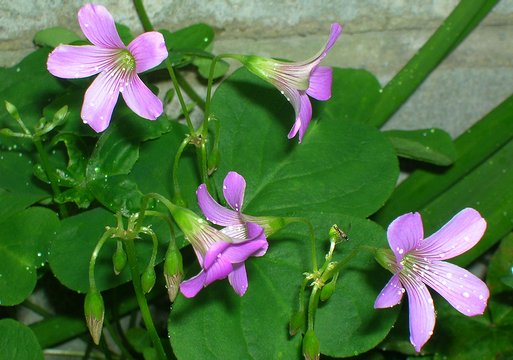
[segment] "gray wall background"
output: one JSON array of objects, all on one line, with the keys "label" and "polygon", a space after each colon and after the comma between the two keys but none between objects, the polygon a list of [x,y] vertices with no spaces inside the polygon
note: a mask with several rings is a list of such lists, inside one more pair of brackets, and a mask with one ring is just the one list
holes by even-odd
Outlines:
[{"label": "gray wall background", "polygon": [[[344,25],[344,33],[323,63],[343,67],[364,68],[374,73],[383,85],[394,75],[423,44],[457,4],[458,0],[340,0],[336,1],[276,0],[146,0],[145,5],[156,28],[175,29],[198,22],[206,22],[217,30],[214,52],[239,52],[301,60],[313,55],[326,40],[331,22],[338,21]],[[513,0],[502,0],[484,21],[425,82],[385,127],[408,129],[430,127],[444,128],[455,136],[479,119],[513,92]],[[0,66],[12,66],[33,49],[32,39],[36,31],[46,27],[63,26],[81,33],[76,18],[76,11],[88,1],[74,0],[22,0],[14,1],[0,0]],[[102,4],[108,8],[117,21],[130,26],[136,34],[142,30],[131,1],[103,0]]]}]

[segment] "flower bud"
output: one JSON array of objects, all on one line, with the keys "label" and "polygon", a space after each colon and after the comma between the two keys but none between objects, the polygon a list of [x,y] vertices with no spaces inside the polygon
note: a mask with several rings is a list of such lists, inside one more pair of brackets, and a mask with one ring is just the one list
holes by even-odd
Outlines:
[{"label": "flower bud", "polygon": [[323,286],[321,290],[320,297],[321,301],[325,301],[329,299],[332,295],[334,292],[336,288],[336,279],[332,279],[332,280]]},{"label": "flower bud", "polygon": [[141,283],[142,289],[144,293],[149,293],[152,289],[155,284],[156,280],[156,275],[153,267],[148,267],[143,273],[141,277]]},{"label": "flower bud", "polygon": [[183,266],[181,253],[178,249],[174,248],[167,251],[166,258],[164,264],[164,275],[166,282],[166,287],[168,291],[168,295],[171,302],[173,302],[178,294],[180,282],[182,281],[183,277]]},{"label": "flower bud", "polygon": [[313,330],[308,330],[305,334],[303,340],[303,355],[306,360],[318,360],[320,357],[320,343]]},{"label": "flower bud", "polygon": [[113,265],[115,274],[118,275],[123,270],[126,265],[127,261],[127,256],[121,244],[119,242],[116,250],[112,257]]},{"label": "flower bud", "polygon": [[377,249],[375,253],[375,260],[384,268],[394,273],[394,269],[396,265],[396,259],[394,254],[392,250],[388,249]]},{"label": "flower bud", "polygon": [[87,326],[95,344],[98,345],[99,343],[102,331],[104,316],[104,305],[102,297],[100,293],[95,289],[91,289],[87,294],[85,298],[84,306],[84,310]]},{"label": "flower bud", "polygon": [[294,336],[297,332],[301,330],[304,324],[305,320],[305,312],[302,310],[300,310],[295,313],[292,316],[289,323],[289,332],[290,336]]},{"label": "flower bud", "polygon": [[6,110],[11,116],[11,117],[17,121],[20,121],[21,118],[20,117],[18,110],[15,105],[7,101],[4,101]]},{"label": "flower bud", "polygon": [[208,160],[208,174],[211,175],[216,171],[218,166],[220,162],[220,154],[218,149],[214,148],[210,154]]}]

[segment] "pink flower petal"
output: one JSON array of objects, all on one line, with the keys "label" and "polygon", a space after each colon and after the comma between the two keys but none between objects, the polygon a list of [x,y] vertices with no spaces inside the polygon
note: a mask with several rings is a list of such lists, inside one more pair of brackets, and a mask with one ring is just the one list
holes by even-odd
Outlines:
[{"label": "pink flower petal", "polygon": [[322,59],[327,55],[327,53],[332,47],[335,43],[342,32],[342,26],[338,23],[334,23],[331,25],[330,34],[328,40],[324,47],[315,55],[311,58],[305,61],[297,64],[302,65],[311,64],[315,66],[319,64]]},{"label": "pink flower petal", "polygon": [[128,82],[125,86],[122,92],[123,98],[130,109],[143,118],[150,120],[154,120],[163,113],[163,105],[160,99],[150,91],[150,90],[141,80],[137,74],[133,74]]},{"label": "pink flower petal", "polygon": [[118,78],[114,76],[110,76],[108,71],[104,71],[96,78],[85,93],[84,100],[81,112],[81,116],[84,122],[88,124],[97,132],[101,132],[107,128],[110,122],[113,110],[119,95],[119,88],[120,84]]},{"label": "pink flower petal", "polygon": [[248,282],[247,278],[246,269],[244,263],[243,263],[233,265],[234,270],[228,275],[229,281],[235,292],[240,296],[244,295],[248,287]]},{"label": "pink flower petal", "polygon": [[420,245],[416,254],[422,257],[426,257],[430,259],[450,259],[467,251],[477,244],[483,235],[487,226],[486,222],[477,211],[471,208],[466,208],[454,216],[451,220],[435,233],[424,240]]},{"label": "pink flower petal", "polygon": [[158,32],[147,32],[140,35],[136,38],[128,45],[128,49],[134,58],[136,63],[136,72],[139,73],[150,69],[158,65],[167,58],[168,54],[163,35]]},{"label": "pink flower petal", "polygon": [[205,270],[206,269],[212,266],[219,257],[221,257],[223,252],[233,244],[230,244],[230,243],[222,241],[217,241],[211,246],[210,247],[205,255],[205,257],[202,266]]},{"label": "pink flower petal", "polygon": [[309,82],[309,86],[306,92],[309,96],[321,101],[325,101],[331,98],[332,80],[332,68],[319,66],[313,70],[310,76]]},{"label": "pink flower petal", "polygon": [[117,31],[113,17],[104,6],[91,4],[86,4],[78,11],[78,20],[83,33],[92,44],[100,47],[114,49],[124,49],[125,47]]},{"label": "pink flower petal", "polygon": [[405,290],[400,281],[398,275],[394,275],[387,284],[382,290],[376,299],[374,304],[374,308],[387,308],[392,307],[400,303]]},{"label": "pink flower petal", "polygon": [[482,315],[486,307],[489,295],[489,291],[485,283],[468,271],[453,264],[442,261],[435,261],[430,265],[430,270],[425,272],[422,278],[425,283],[436,291],[450,303],[455,308],[463,314],[469,316]]},{"label": "pink flower petal", "polygon": [[418,353],[422,347],[428,340],[432,336],[435,323],[435,312],[432,298],[426,286],[421,282],[412,278],[404,276],[401,276],[401,281],[407,292],[409,305],[409,317],[410,341]]},{"label": "pink flower petal", "polygon": [[180,283],[180,290],[185,297],[190,298],[196,296],[199,292],[203,288],[205,283],[206,275],[202,269],[199,274],[191,278]]},{"label": "pink flower petal", "polygon": [[232,210],[224,207],[217,203],[212,197],[209,193],[207,189],[205,184],[201,184],[198,188],[197,193],[198,204],[208,221],[210,221],[215,224],[223,226],[232,226],[241,225],[242,221],[239,213]]},{"label": "pink flower petal", "polygon": [[312,108],[311,103],[309,97],[305,93],[300,94],[301,105],[299,115],[300,122],[301,124],[299,128],[299,143],[301,143],[309,125],[312,117]]},{"label": "pink flower petal", "polygon": [[397,261],[400,262],[406,253],[415,248],[416,248],[423,239],[423,227],[421,217],[419,213],[408,213],[397,218],[390,224],[387,231],[387,235],[390,247],[396,256]]},{"label": "pink flower petal", "polygon": [[243,204],[246,185],[245,179],[239,174],[235,172],[231,171],[226,176],[223,183],[223,193],[226,200],[230,207],[235,210],[240,212]]},{"label": "pink flower petal", "polygon": [[81,78],[94,75],[104,70],[107,66],[111,65],[116,53],[120,50],[114,49],[106,49],[91,45],[82,46],[60,45],[51,52],[48,58],[47,65],[49,72],[58,77],[65,78]]},{"label": "pink flower petal", "polygon": [[212,265],[212,266],[207,269],[205,269],[206,277],[204,286],[207,286],[215,281],[220,280],[225,278],[233,271],[233,267],[231,262],[225,256],[220,256]]},{"label": "pink flower petal", "polygon": [[243,242],[248,240],[248,232],[246,224],[242,223],[241,224],[229,226],[223,228],[219,231],[226,235],[231,239],[233,243],[238,243]]},{"label": "pink flower petal", "polygon": [[229,247],[223,252],[223,256],[227,258],[232,263],[241,263],[247,260],[251,256],[263,256],[267,250],[268,244],[266,240],[255,240],[251,241],[247,241],[243,243],[233,244]]}]

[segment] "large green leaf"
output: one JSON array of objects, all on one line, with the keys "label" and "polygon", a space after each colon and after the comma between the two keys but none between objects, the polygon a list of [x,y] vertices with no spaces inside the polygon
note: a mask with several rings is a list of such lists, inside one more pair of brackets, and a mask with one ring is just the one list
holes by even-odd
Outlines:
[{"label": "large green leaf", "polygon": [[[290,337],[286,326],[297,305],[298,294],[303,272],[309,269],[309,254],[310,244],[305,225],[294,225],[288,227],[271,239],[268,252],[264,257],[252,259],[246,262],[249,281],[248,292],[242,297],[238,297],[225,281],[215,283],[205,289],[193,300],[179,296],[174,304],[169,323],[170,339],[175,353],[179,359],[198,359],[207,357],[211,359],[239,359],[243,358],[260,359],[297,359],[300,353],[300,336]],[[321,343],[321,352],[334,356],[348,356],[368,350],[381,341],[389,331],[397,315],[396,309],[378,312],[373,311],[373,303],[381,287],[386,284],[388,273],[378,267],[370,255],[362,251],[340,275],[336,292],[318,311],[316,331]],[[351,224],[350,243],[341,244],[336,256],[339,260],[358,245],[383,246],[385,242],[385,233],[380,227],[369,221],[331,213],[310,213],[308,218],[313,221],[318,238],[326,239],[327,231],[334,222],[341,224]],[[327,243],[319,243],[319,251],[326,251]]]},{"label": "large green leaf", "polygon": [[20,303],[32,293],[37,279],[36,268],[42,265],[46,258],[50,241],[59,225],[58,217],[53,211],[42,208],[30,208],[4,219],[0,224],[0,305],[14,305]]},{"label": "large green leaf", "polygon": [[69,29],[62,27],[51,27],[39,31],[35,34],[34,38],[34,42],[36,45],[45,46],[56,47],[61,44],[70,44],[76,41],[80,41],[81,39],[75,32]]},{"label": "large green leaf", "polygon": [[0,336],[0,347],[3,360],[4,359],[29,360],[43,360],[43,353],[35,335],[26,325],[12,319],[2,319],[0,322],[0,332],[3,336]]}]

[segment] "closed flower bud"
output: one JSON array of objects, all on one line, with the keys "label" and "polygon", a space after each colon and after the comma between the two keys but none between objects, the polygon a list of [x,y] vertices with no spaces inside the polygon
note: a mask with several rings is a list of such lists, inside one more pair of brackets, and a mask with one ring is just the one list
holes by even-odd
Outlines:
[{"label": "closed flower bud", "polygon": [[98,345],[100,340],[103,325],[104,317],[104,305],[102,297],[100,293],[95,289],[89,291],[85,297],[84,308],[85,316],[87,325],[94,342],[94,343]]},{"label": "closed flower bud", "polygon": [[321,301],[325,301],[329,299],[332,295],[334,292],[336,288],[336,281],[337,280],[333,279],[331,281],[326,284],[322,287],[320,297]]},{"label": "closed flower bud", "polygon": [[214,148],[209,156],[208,161],[208,174],[211,175],[216,171],[218,166],[220,162],[220,154],[218,149],[216,148]]},{"label": "closed flower bud", "polygon": [[301,310],[293,314],[290,320],[289,325],[289,332],[290,336],[294,336],[297,332],[301,330],[304,324],[305,320],[305,312]]},{"label": "closed flower bud", "polygon": [[142,289],[144,293],[149,293],[152,289],[155,284],[156,280],[156,275],[153,267],[148,267],[143,273],[141,277],[141,281]]},{"label": "closed flower bud", "polygon": [[177,249],[172,249],[167,252],[165,261],[164,266],[164,276],[166,281],[166,285],[170,301],[173,302],[175,299],[179,290],[179,285],[183,278],[183,266],[181,252]]},{"label": "closed flower bud", "polygon": [[122,246],[118,245],[116,250],[112,257],[113,265],[115,274],[117,275],[123,270],[126,265],[127,261],[127,256]]},{"label": "closed flower bud", "polygon": [[318,360],[320,357],[320,343],[313,330],[308,330],[305,334],[303,340],[303,355],[306,360]]}]

